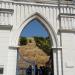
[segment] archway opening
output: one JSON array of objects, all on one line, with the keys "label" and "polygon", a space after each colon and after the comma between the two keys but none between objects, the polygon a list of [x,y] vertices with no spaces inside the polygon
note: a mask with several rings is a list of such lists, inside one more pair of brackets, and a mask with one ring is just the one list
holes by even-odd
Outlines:
[{"label": "archway opening", "polygon": [[17,65],[17,75],[53,75],[53,56],[52,47],[53,43],[49,33],[47,29],[43,23],[39,20],[38,19],[34,19],[28,23],[23,29],[21,32],[19,39],[19,46],[20,46],[18,50]]}]

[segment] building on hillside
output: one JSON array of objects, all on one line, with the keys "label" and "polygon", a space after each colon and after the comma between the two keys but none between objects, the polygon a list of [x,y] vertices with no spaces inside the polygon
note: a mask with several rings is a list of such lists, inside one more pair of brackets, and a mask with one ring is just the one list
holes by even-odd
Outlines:
[{"label": "building on hillside", "polygon": [[37,19],[44,24],[44,26],[47,30],[50,35],[53,45],[52,44],[53,55],[54,75],[75,75],[75,45],[74,47],[75,43],[75,1],[73,0],[58,0],[60,1],[54,0],[0,0],[0,74],[3,75],[16,75],[17,57],[17,53],[19,45],[19,40],[18,40],[20,36],[21,32],[26,25],[31,21],[34,19]]}]

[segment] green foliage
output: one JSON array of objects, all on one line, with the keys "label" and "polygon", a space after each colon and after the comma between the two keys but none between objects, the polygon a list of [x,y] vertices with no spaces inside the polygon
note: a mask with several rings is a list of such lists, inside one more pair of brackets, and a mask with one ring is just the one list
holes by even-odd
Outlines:
[{"label": "green foliage", "polygon": [[20,37],[20,45],[26,45],[27,43],[27,38],[25,37]]},{"label": "green foliage", "polygon": [[[40,48],[48,55],[50,55],[52,44],[52,43],[49,38],[50,37],[43,38],[45,37],[34,37],[34,39],[36,43],[36,45]],[[20,45],[23,46],[21,45],[26,45],[28,41],[28,39],[25,37],[20,37]],[[31,42],[32,44],[32,39],[29,39],[30,44]]]},{"label": "green foliage", "polygon": [[32,43],[32,39],[29,39],[29,43]]},{"label": "green foliage", "polygon": [[50,37],[45,38],[41,37],[34,37],[34,39],[36,43],[36,45],[40,48],[46,53],[49,55],[50,55],[52,44],[49,38]]}]

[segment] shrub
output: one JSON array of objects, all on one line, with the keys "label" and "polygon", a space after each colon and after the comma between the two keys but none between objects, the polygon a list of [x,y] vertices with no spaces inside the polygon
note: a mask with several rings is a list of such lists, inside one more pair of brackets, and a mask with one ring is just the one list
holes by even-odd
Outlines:
[{"label": "shrub", "polygon": [[40,48],[46,53],[49,55],[50,55],[51,47],[52,47],[52,43],[49,38],[50,37],[45,38],[41,37],[34,37],[34,39],[36,43],[36,45]]},{"label": "shrub", "polygon": [[20,45],[26,45],[27,43],[27,38],[25,37],[20,37]]}]

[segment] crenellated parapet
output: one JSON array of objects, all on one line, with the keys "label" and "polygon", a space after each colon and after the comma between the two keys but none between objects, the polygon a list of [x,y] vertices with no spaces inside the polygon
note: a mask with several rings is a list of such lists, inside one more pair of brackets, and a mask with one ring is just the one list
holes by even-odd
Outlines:
[{"label": "crenellated parapet", "polygon": [[14,12],[13,5],[13,4],[14,3],[10,2],[1,1],[0,4],[0,29],[11,29],[12,27],[12,16]]},{"label": "crenellated parapet", "polygon": [[[13,26],[15,27],[13,28],[18,28],[19,26],[23,24],[23,22],[31,16],[36,13],[38,13],[42,16],[51,24],[53,28],[55,28],[56,33],[58,30],[60,31],[68,29],[71,31],[71,29],[74,29],[75,27],[74,23],[75,21],[74,15],[75,13],[75,8],[73,4],[71,3],[73,2],[68,2],[68,4],[65,2],[61,2],[59,6],[58,2],[55,1],[55,3],[44,3],[46,2],[42,3],[28,2],[20,1],[13,0],[9,1],[0,1],[0,23],[1,27],[2,25],[6,26],[4,25],[10,26],[8,25]],[[59,28],[61,27],[61,29]],[[60,25],[61,23],[61,26]]]}]

